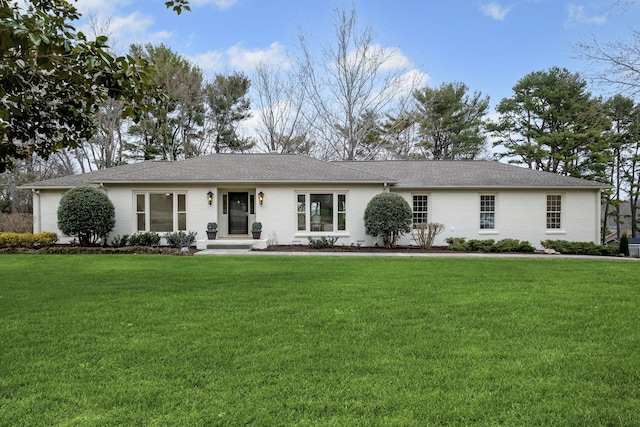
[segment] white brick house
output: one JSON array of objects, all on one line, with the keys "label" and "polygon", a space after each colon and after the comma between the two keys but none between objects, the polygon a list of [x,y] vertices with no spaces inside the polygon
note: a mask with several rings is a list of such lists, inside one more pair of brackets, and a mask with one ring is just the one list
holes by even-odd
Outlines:
[{"label": "white brick house", "polygon": [[[528,241],[537,248],[546,239],[600,242],[600,201],[604,184],[527,169],[492,161],[419,161],[327,162],[299,155],[271,154],[216,154],[174,162],[147,162],[120,166],[104,170],[32,183],[23,187],[32,189],[34,201],[34,232],[51,231],[61,234],[57,226],[57,209],[61,197],[69,189],[83,184],[102,188],[113,202],[116,212],[116,225],[110,237],[142,231],[196,231],[201,242],[206,240],[206,223],[215,222],[219,225],[218,240],[249,237],[252,223],[257,220],[263,224],[262,241],[276,241],[280,244],[307,243],[309,236],[336,236],[339,244],[374,245],[377,241],[364,233],[363,211],[373,196],[384,191],[397,192],[413,207],[415,221],[440,222],[446,227],[434,244],[443,245],[446,237],[464,237],[468,239],[496,239],[512,238]],[[409,235],[402,238],[399,244],[413,244]]]}]

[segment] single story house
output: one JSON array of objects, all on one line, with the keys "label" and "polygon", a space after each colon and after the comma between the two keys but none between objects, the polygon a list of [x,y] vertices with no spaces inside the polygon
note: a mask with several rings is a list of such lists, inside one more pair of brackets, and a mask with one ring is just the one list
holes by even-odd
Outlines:
[{"label": "single story house", "polygon": [[[250,239],[252,222],[261,222],[263,226],[262,238],[255,243],[264,247],[269,243],[288,244],[307,244],[309,237],[331,236],[338,238],[337,244],[372,246],[382,242],[365,234],[363,215],[368,202],[378,193],[389,191],[401,194],[413,209],[414,222],[437,222],[445,225],[445,231],[436,238],[435,245],[444,245],[447,237],[463,237],[467,239],[499,239],[510,238],[528,241],[537,248],[546,239],[600,242],[601,213],[601,192],[606,185],[591,181],[541,172],[493,161],[404,161],[330,162],[293,154],[216,154],[173,162],[149,161],[23,185],[33,191],[34,232],[51,231],[61,234],[57,226],[57,211],[60,199],[66,191],[76,186],[89,185],[103,189],[115,206],[116,225],[109,237],[145,231],[168,232],[185,230],[197,232],[198,248],[227,240]],[[219,224],[217,242],[207,241],[206,228],[208,222]],[[403,245],[416,244],[409,233],[398,242]]]}]

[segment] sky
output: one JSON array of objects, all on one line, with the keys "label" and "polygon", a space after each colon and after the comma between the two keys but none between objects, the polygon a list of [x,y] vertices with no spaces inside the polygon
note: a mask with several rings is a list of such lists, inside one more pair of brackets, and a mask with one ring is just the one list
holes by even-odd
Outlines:
[{"label": "sky", "polygon": [[[574,51],[576,43],[594,38],[601,42],[629,39],[640,14],[640,2],[620,0],[518,0],[514,1],[466,0],[191,0],[191,11],[177,15],[164,7],[164,0],[77,0],[76,5],[85,18],[75,26],[88,31],[87,17],[91,14],[100,22],[110,21],[107,32],[117,53],[126,53],[130,43],[164,44],[201,67],[207,77],[211,78],[217,73],[243,72],[250,76],[257,63],[262,62],[282,67],[290,65],[289,55],[298,52],[298,36],[302,31],[317,47],[331,43],[336,10],[343,7],[356,9],[360,27],[370,27],[376,35],[375,41],[382,47],[396,49],[403,64],[422,73],[425,85],[434,86],[451,82],[464,82],[471,92],[480,92],[489,96],[492,109],[502,98],[512,96],[512,87],[528,73],[546,70],[553,66],[566,67],[569,71],[589,75],[589,64],[577,58]],[[590,85],[589,89],[595,93],[602,90]]]}]

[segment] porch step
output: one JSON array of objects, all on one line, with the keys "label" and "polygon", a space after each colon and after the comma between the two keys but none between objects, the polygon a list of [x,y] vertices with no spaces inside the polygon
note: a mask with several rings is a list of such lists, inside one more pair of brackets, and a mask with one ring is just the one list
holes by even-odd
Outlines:
[{"label": "porch step", "polygon": [[267,239],[235,238],[221,238],[223,239],[211,240],[205,239],[196,241],[196,245],[197,249],[202,250],[241,250],[262,249],[266,249],[268,245]]},{"label": "porch step", "polygon": [[252,249],[252,244],[236,244],[231,243],[227,244],[208,244],[206,245],[206,249],[215,249],[213,250],[219,249],[223,250],[232,249],[237,249],[239,250],[244,249],[248,250]]}]

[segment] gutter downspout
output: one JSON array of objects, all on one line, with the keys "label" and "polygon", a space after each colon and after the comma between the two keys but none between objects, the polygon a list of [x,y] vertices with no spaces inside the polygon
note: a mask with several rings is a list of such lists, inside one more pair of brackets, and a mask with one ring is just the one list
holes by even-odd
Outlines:
[{"label": "gutter downspout", "polygon": [[596,194],[596,216],[595,239],[595,244],[604,244],[602,230],[603,225],[601,221],[602,220],[601,216],[602,202],[602,189],[599,189]]},{"label": "gutter downspout", "polygon": [[42,232],[41,225],[41,208],[40,191],[38,190],[32,189],[33,214],[33,232],[34,234]]}]

